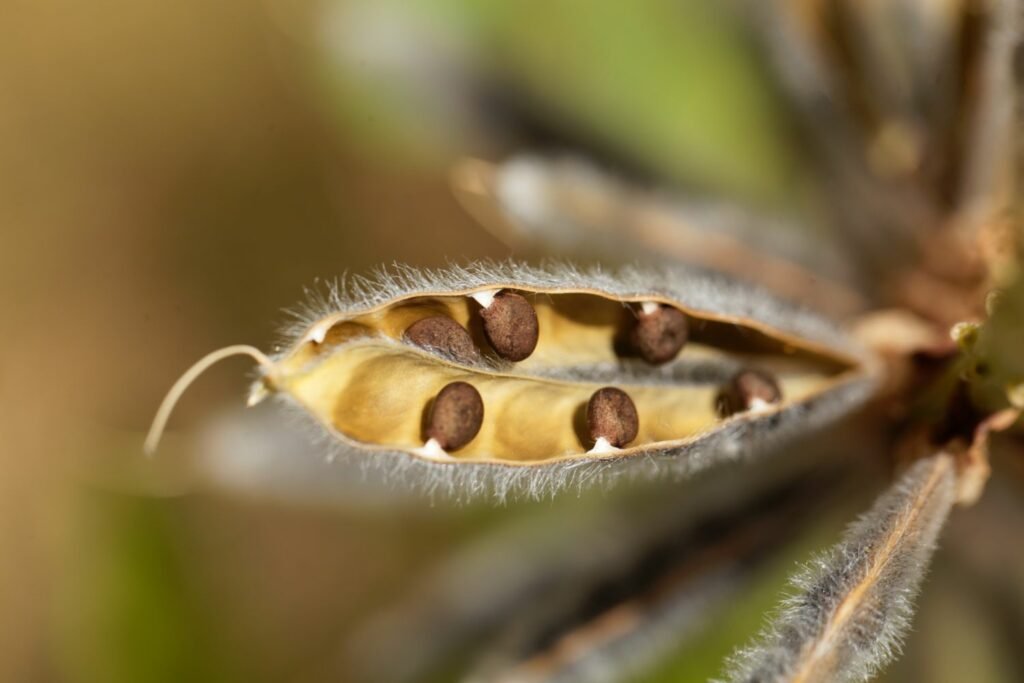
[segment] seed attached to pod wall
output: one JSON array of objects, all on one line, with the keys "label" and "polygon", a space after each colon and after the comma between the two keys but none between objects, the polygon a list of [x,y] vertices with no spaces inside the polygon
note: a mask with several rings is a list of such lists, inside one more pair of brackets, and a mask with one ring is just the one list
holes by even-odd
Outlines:
[{"label": "seed attached to pod wall", "polygon": [[629,333],[629,341],[633,350],[649,363],[659,365],[674,360],[688,339],[688,323],[685,314],[673,307],[654,303],[646,303],[636,314],[635,322]]},{"label": "seed attached to pod wall", "polygon": [[747,369],[737,373],[719,393],[716,400],[716,404],[719,414],[725,417],[741,412],[753,409],[758,409],[781,402],[782,396],[781,390],[776,380],[769,374],[761,370]]},{"label": "seed attached to pod wall", "polygon": [[419,347],[438,350],[443,354],[463,363],[472,363],[480,359],[480,354],[467,330],[454,320],[445,316],[438,315],[421,319],[411,325],[405,330],[404,339],[409,342]]},{"label": "seed attached to pod wall", "polygon": [[537,345],[539,336],[539,327],[537,315],[532,305],[522,296],[513,292],[501,292],[494,297],[490,304],[481,309],[480,314],[483,320],[483,326],[486,337],[497,354],[504,359],[517,362],[525,359],[532,354]]},{"label": "seed attached to pod wall", "polygon": [[606,387],[594,392],[588,403],[586,413],[589,436],[596,443],[603,438],[609,445],[619,448],[625,446],[637,437],[639,426],[637,409],[632,399],[622,390],[612,387]]},{"label": "seed attached to pod wall", "polygon": [[425,427],[425,435],[428,440],[433,440],[445,451],[457,450],[470,442],[478,433],[483,423],[484,407],[481,395],[473,386],[465,382],[457,381],[444,386],[434,400],[430,408]]}]

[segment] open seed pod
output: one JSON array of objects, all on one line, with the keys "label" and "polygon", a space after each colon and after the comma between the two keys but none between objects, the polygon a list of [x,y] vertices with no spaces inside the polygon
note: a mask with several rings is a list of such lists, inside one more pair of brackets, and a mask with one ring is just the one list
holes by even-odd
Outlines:
[{"label": "open seed pod", "polygon": [[[859,406],[875,386],[872,360],[821,319],[793,310],[760,293],[702,273],[677,270],[585,272],[568,267],[537,269],[515,264],[484,264],[438,272],[405,270],[351,283],[344,295],[337,289],[302,315],[284,352],[263,364],[250,401],[275,393],[306,412],[331,436],[329,455],[381,463],[393,478],[462,498],[488,492],[502,498],[511,493],[539,496],[624,475],[689,474],[716,462],[756,454],[788,434],[808,431]],[[753,370],[770,379],[776,391],[745,394],[740,376]]]}]

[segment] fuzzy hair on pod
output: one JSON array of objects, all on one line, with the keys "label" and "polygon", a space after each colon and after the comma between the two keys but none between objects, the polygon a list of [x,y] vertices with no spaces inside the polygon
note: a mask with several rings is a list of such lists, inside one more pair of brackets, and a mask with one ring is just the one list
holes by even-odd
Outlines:
[{"label": "fuzzy hair on pod", "polygon": [[796,593],[784,600],[776,618],[753,644],[732,657],[729,681],[733,683],[811,683],[867,681],[898,654],[902,637],[910,623],[914,602],[941,529],[956,497],[956,475],[953,457],[941,453],[917,462],[875,503],[871,510],[849,528],[841,542],[814,561],[791,580]]},{"label": "fuzzy hair on pod", "polygon": [[867,360],[865,352],[830,322],[818,315],[778,299],[761,289],[738,283],[711,271],[679,266],[640,267],[633,266],[611,271],[597,267],[583,268],[564,262],[547,262],[539,267],[513,261],[484,261],[441,269],[419,269],[400,264],[376,271],[372,276],[347,276],[306,291],[307,300],[287,313],[291,320],[280,333],[280,348],[289,349],[320,319],[339,313],[354,316],[392,300],[419,294],[501,287],[532,289],[590,289],[625,298],[660,296],[684,302],[692,309],[716,315],[758,321],[775,329],[828,347],[851,356]]},{"label": "fuzzy hair on pod", "polygon": [[[372,278],[346,278],[309,297],[307,303],[292,313],[294,320],[285,332],[284,346],[275,359],[285,358],[318,321],[334,316],[353,316],[400,298],[442,292],[461,292],[479,288],[521,288],[531,290],[588,290],[624,298],[662,297],[681,302],[694,311],[745,320],[834,351],[855,363],[859,369],[819,394],[779,411],[732,418],[683,442],[667,442],[664,449],[655,444],[637,454],[609,457],[587,454],[528,465],[489,462],[431,461],[399,449],[357,443],[327,424],[310,419],[327,460],[364,469],[398,487],[411,487],[438,498],[466,501],[482,497],[495,500],[548,498],[564,491],[609,485],[621,479],[684,478],[719,463],[741,460],[770,451],[795,436],[813,432],[858,408],[873,395],[878,383],[874,360],[833,325],[820,317],[777,300],[765,293],[703,271],[680,268],[628,269],[612,273],[597,268],[586,270],[559,263],[537,268],[513,262],[482,263],[436,271],[397,266]],[[667,366],[641,380],[626,364],[554,369],[545,374],[570,381],[670,383],[708,375],[709,369],[689,368],[682,358],[675,367]],[[277,396],[299,413],[306,411],[285,392]]]},{"label": "fuzzy hair on pod", "polygon": [[574,459],[529,466],[488,463],[431,462],[400,450],[375,449],[370,453],[314,419],[286,395],[279,397],[292,412],[295,423],[305,423],[308,433],[321,447],[326,459],[336,465],[362,472],[363,477],[400,489],[417,489],[431,498],[466,503],[483,498],[501,503],[511,500],[547,500],[565,492],[580,492],[595,487],[600,488],[626,482],[663,478],[682,480],[714,466],[765,455],[798,437],[812,433],[837,420],[865,402],[873,394],[874,384],[870,379],[853,381],[786,411],[743,420],[734,420],[684,445],[662,449],[649,449],[640,456],[612,458],[583,456]]}]

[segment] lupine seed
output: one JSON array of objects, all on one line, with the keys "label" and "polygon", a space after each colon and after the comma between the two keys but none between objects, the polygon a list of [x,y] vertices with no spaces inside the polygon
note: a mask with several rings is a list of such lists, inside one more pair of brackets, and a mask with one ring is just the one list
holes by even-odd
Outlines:
[{"label": "lupine seed", "polygon": [[685,314],[671,306],[655,304],[653,308],[646,306],[636,314],[635,322],[630,331],[629,338],[633,350],[649,363],[659,365],[674,360],[688,339],[688,323]]},{"label": "lupine seed", "polygon": [[418,320],[407,328],[404,334],[405,340],[422,348],[433,349],[462,363],[472,363],[480,359],[480,354],[469,333],[463,326],[447,316],[439,315]]},{"label": "lupine seed", "polygon": [[433,439],[446,451],[456,450],[468,444],[478,433],[482,425],[484,414],[484,405],[480,394],[473,386],[465,382],[457,381],[444,386],[434,399],[426,422],[425,435],[427,439]]},{"label": "lupine seed", "polygon": [[539,326],[536,313],[532,305],[522,296],[513,292],[503,292],[496,295],[492,303],[480,311],[486,337],[497,354],[504,359],[512,361],[520,361],[530,356],[536,348],[539,335]]},{"label": "lupine seed", "polygon": [[769,373],[759,370],[747,369],[736,373],[730,381],[722,388],[716,400],[716,405],[721,416],[725,417],[755,408],[778,403],[782,398],[781,390],[776,380]]},{"label": "lupine seed", "polygon": [[611,446],[622,447],[635,439],[638,433],[639,423],[636,407],[630,396],[618,388],[606,387],[594,392],[588,403],[586,413],[589,435],[594,442],[603,437]]}]

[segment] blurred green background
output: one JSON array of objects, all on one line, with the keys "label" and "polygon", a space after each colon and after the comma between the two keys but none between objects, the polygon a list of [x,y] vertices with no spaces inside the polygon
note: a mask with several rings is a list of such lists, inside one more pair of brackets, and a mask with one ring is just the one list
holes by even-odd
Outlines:
[{"label": "blurred green background", "polygon": [[[509,254],[460,210],[447,187],[448,168],[463,154],[495,156],[516,148],[520,140],[475,102],[463,99],[464,85],[492,84],[566,134],[605,149],[670,183],[775,207],[799,204],[802,184],[778,107],[738,23],[717,3],[507,2],[304,0],[139,2],[3,0],[0,6],[0,300],[0,681],[332,681],[347,632],[450,549],[508,511],[415,506],[380,509],[288,505],[204,490],[188,494],[150,473],[123,474],[160,399],[179,371],[210,349],[242,341],[268,347],[283,314],[313,281],[396,261],[425,266]],[[171,426],[186,430],[218,406],[241,401],[246,379],[239,363],[209,372],[180,405]],[[706,638],[704,674],[761,622],[795,556],[783,557],[747,613],[726,620],[724,633]]]}]

